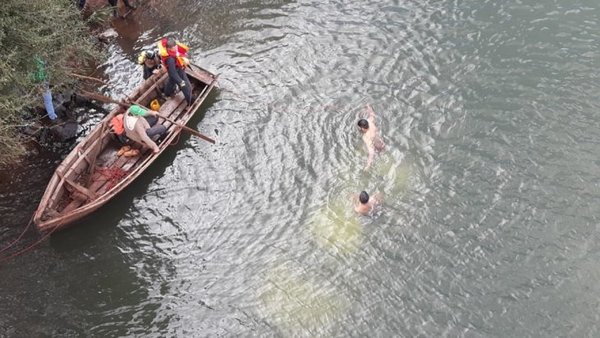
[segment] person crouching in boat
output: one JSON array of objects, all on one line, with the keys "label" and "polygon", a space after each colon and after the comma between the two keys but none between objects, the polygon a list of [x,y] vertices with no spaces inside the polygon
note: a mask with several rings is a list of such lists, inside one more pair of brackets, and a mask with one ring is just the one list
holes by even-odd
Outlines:
[{"label": "person crouching in boat", "polygon": [[143,79],[145,80],[154,74],[160,72],[161,62],[157,52],[153,51],[143,51],[138,58],[138,64],[143,65]]},{"label": "person crouching in boat", "polygon": [[189,49],[187,46],[177,41],[172,37],[168,37],[160,40],[157,44],[161,61],[168,73],[169,77],[168,81],[164,88],[164,94],[169,97],[173,95],[177,86],[182,91],[189,107],[193,102],[191,84],[184,69],[189,65],[189,60],[187,57],[187,53]]},{"label": "person crouching in boat", "polygon": [[151,149],[155,154],[159,152],[159,148],[155,141],[162,137],[166,133],[167,129],[164,125],[158,123],[159,112],[152,110],[143,108],[138,105],[131,105],[124,114],[119,114],[112,118],[110,123],[112,131],[116,134],[119,140],[123,142],[123,136]]}]

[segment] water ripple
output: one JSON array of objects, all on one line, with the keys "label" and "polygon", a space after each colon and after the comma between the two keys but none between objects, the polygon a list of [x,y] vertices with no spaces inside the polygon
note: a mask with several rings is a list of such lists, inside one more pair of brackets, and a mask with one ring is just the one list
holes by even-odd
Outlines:
[{"label": "water ripple", "polygon": [[[192,60],[222,75],[219,92],[210,98],[193,126],[219,140],[214,146],[186,135],[101,215],[76,230],[58,236],[44,253],[67,250],[61,275],[78,275],[86,289],[61,302],[83,319],[70,331],[106,335],[203,336],[207,335],[366,336],[376,333],[383,336],[477,336],[584,335],[598,331],[593,296],[598,293],[595,270],[598,214],[596,117],[597,113],[598,5],[594,2],[470,1],[327,1],[176,1],[154,1],[135,15],[155,17],[156,27],[136,18],[131,24],[142,32],[139,38],[113,46],[105,68],[110,77],[109,93],[118,98],[139,82],[133,56],[164,34],[176,33],[192,46]],[[370,171],[363,171],[367,156],[356,123],[368,103],[374,107],[386,147]],[[383,208],[369,218],[354,215],[350,196],[363,190],[383,194]],[[62,285],[65,277],[45,273],[54,285]],[[27,335],[38,331],[28,331],[10,318],[8,323]],[[55,287],[54,294],[68,294],[69,288]],[[102,271],[87,278],[86,268]],[[9,273],[20,274],[12,265]]]}]

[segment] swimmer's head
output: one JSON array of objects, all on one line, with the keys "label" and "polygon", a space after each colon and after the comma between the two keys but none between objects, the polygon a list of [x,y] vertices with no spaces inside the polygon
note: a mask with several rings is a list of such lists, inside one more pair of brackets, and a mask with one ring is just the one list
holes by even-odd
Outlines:
[{"label": "swimmer's head", "polygon": [[362,129],[367,129],[369,128],[369,124],[367,120],[365,119],[360,119],[358,122],[358,127]]},{"label": "swimmer's head", "polygon": [[369,196],[367,192],[366,191],[362,191],[359,196],[359,200],[362,204],[366,204],[369,200]]}]

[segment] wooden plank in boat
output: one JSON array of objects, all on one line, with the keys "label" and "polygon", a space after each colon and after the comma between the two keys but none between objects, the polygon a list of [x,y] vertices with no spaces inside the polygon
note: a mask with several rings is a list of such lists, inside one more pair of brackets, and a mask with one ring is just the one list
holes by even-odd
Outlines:
[{"label": "wooden plank in boat", "polygon": [[[55,228],[61,228],[95,211],[135,180],[159,156],[152,153],[149,149],[135,159],[129,158],[125,159],[116,157],[116,149],[106,148],[111,146],[110,136],[102,133],[98,127],[78,145],[80,152],[72,151],[56,170],[48,186],[34,217],[38,229],[45,231]],[[182,124],[186,124],[200,106],[210,91],[216,84],[217,77],[209,72],[192,64],[193,69],[187,69],[196,99],[191,108],[188,108],[181,93],[163,103],[162,114]],[[143,105],[148,105],[150,101],[160,95],[160,89],[168,77],[165,72],[152,77],[133,90],[129,97]],[[115,186],[108,177],[99,177],[100,172],[94,168],[92,172],[95,176],[87,187],[81,184],[86,181],[81,169],[88,167],[93,162],[91,155],[96,155],[97,164],[105,167],[112,165],[127,171],[127,176],[123,177]],[[65,187],[70,186],[77,190],[78,184],[85,189],[80,193],[89,192],[97,193],[98,197],[93,201],[74,201],[70,199]],[[161,152],[165,150],[169,143],[181,132],[178,128],[167,121],[162,121],[169,133],[163,143],[159,145]],[[116,107],[101,122],[106,123],[116,114],[124,110],[120,107]],[[102,150],[98,153],[93,151],[98,145]],[[60,211],[66,205],[63,213],[57,214],[54,210]],[[60,202],[51,202],[58,198]],[[65,182],[64,178],[68,179],[71,182]],[[82,153],[87,153],[82,159]],[[58,176],[64,174],[63,178]]]}]

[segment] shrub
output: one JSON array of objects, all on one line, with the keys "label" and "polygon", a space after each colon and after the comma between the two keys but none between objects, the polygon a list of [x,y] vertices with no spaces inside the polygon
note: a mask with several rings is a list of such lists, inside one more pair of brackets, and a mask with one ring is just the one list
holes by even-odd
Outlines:
[{"label": "shrub", "polygon": [[33,1],[13,0],[3,0],[0,9],[0,148],[0,165],[6,164],[24,154],[24,136],[19,134],[19,127],[26,123],[23,119],[25,107],[42,106],[42,90],[43,84],[35,79],[36,64],[35,57],[45,61],[50,87],[59,88],[73,85],[73,78],[69,75],[90,64],[97,58],[98,53],[93,44],[90,33],[73,0],[37,0]]}]

